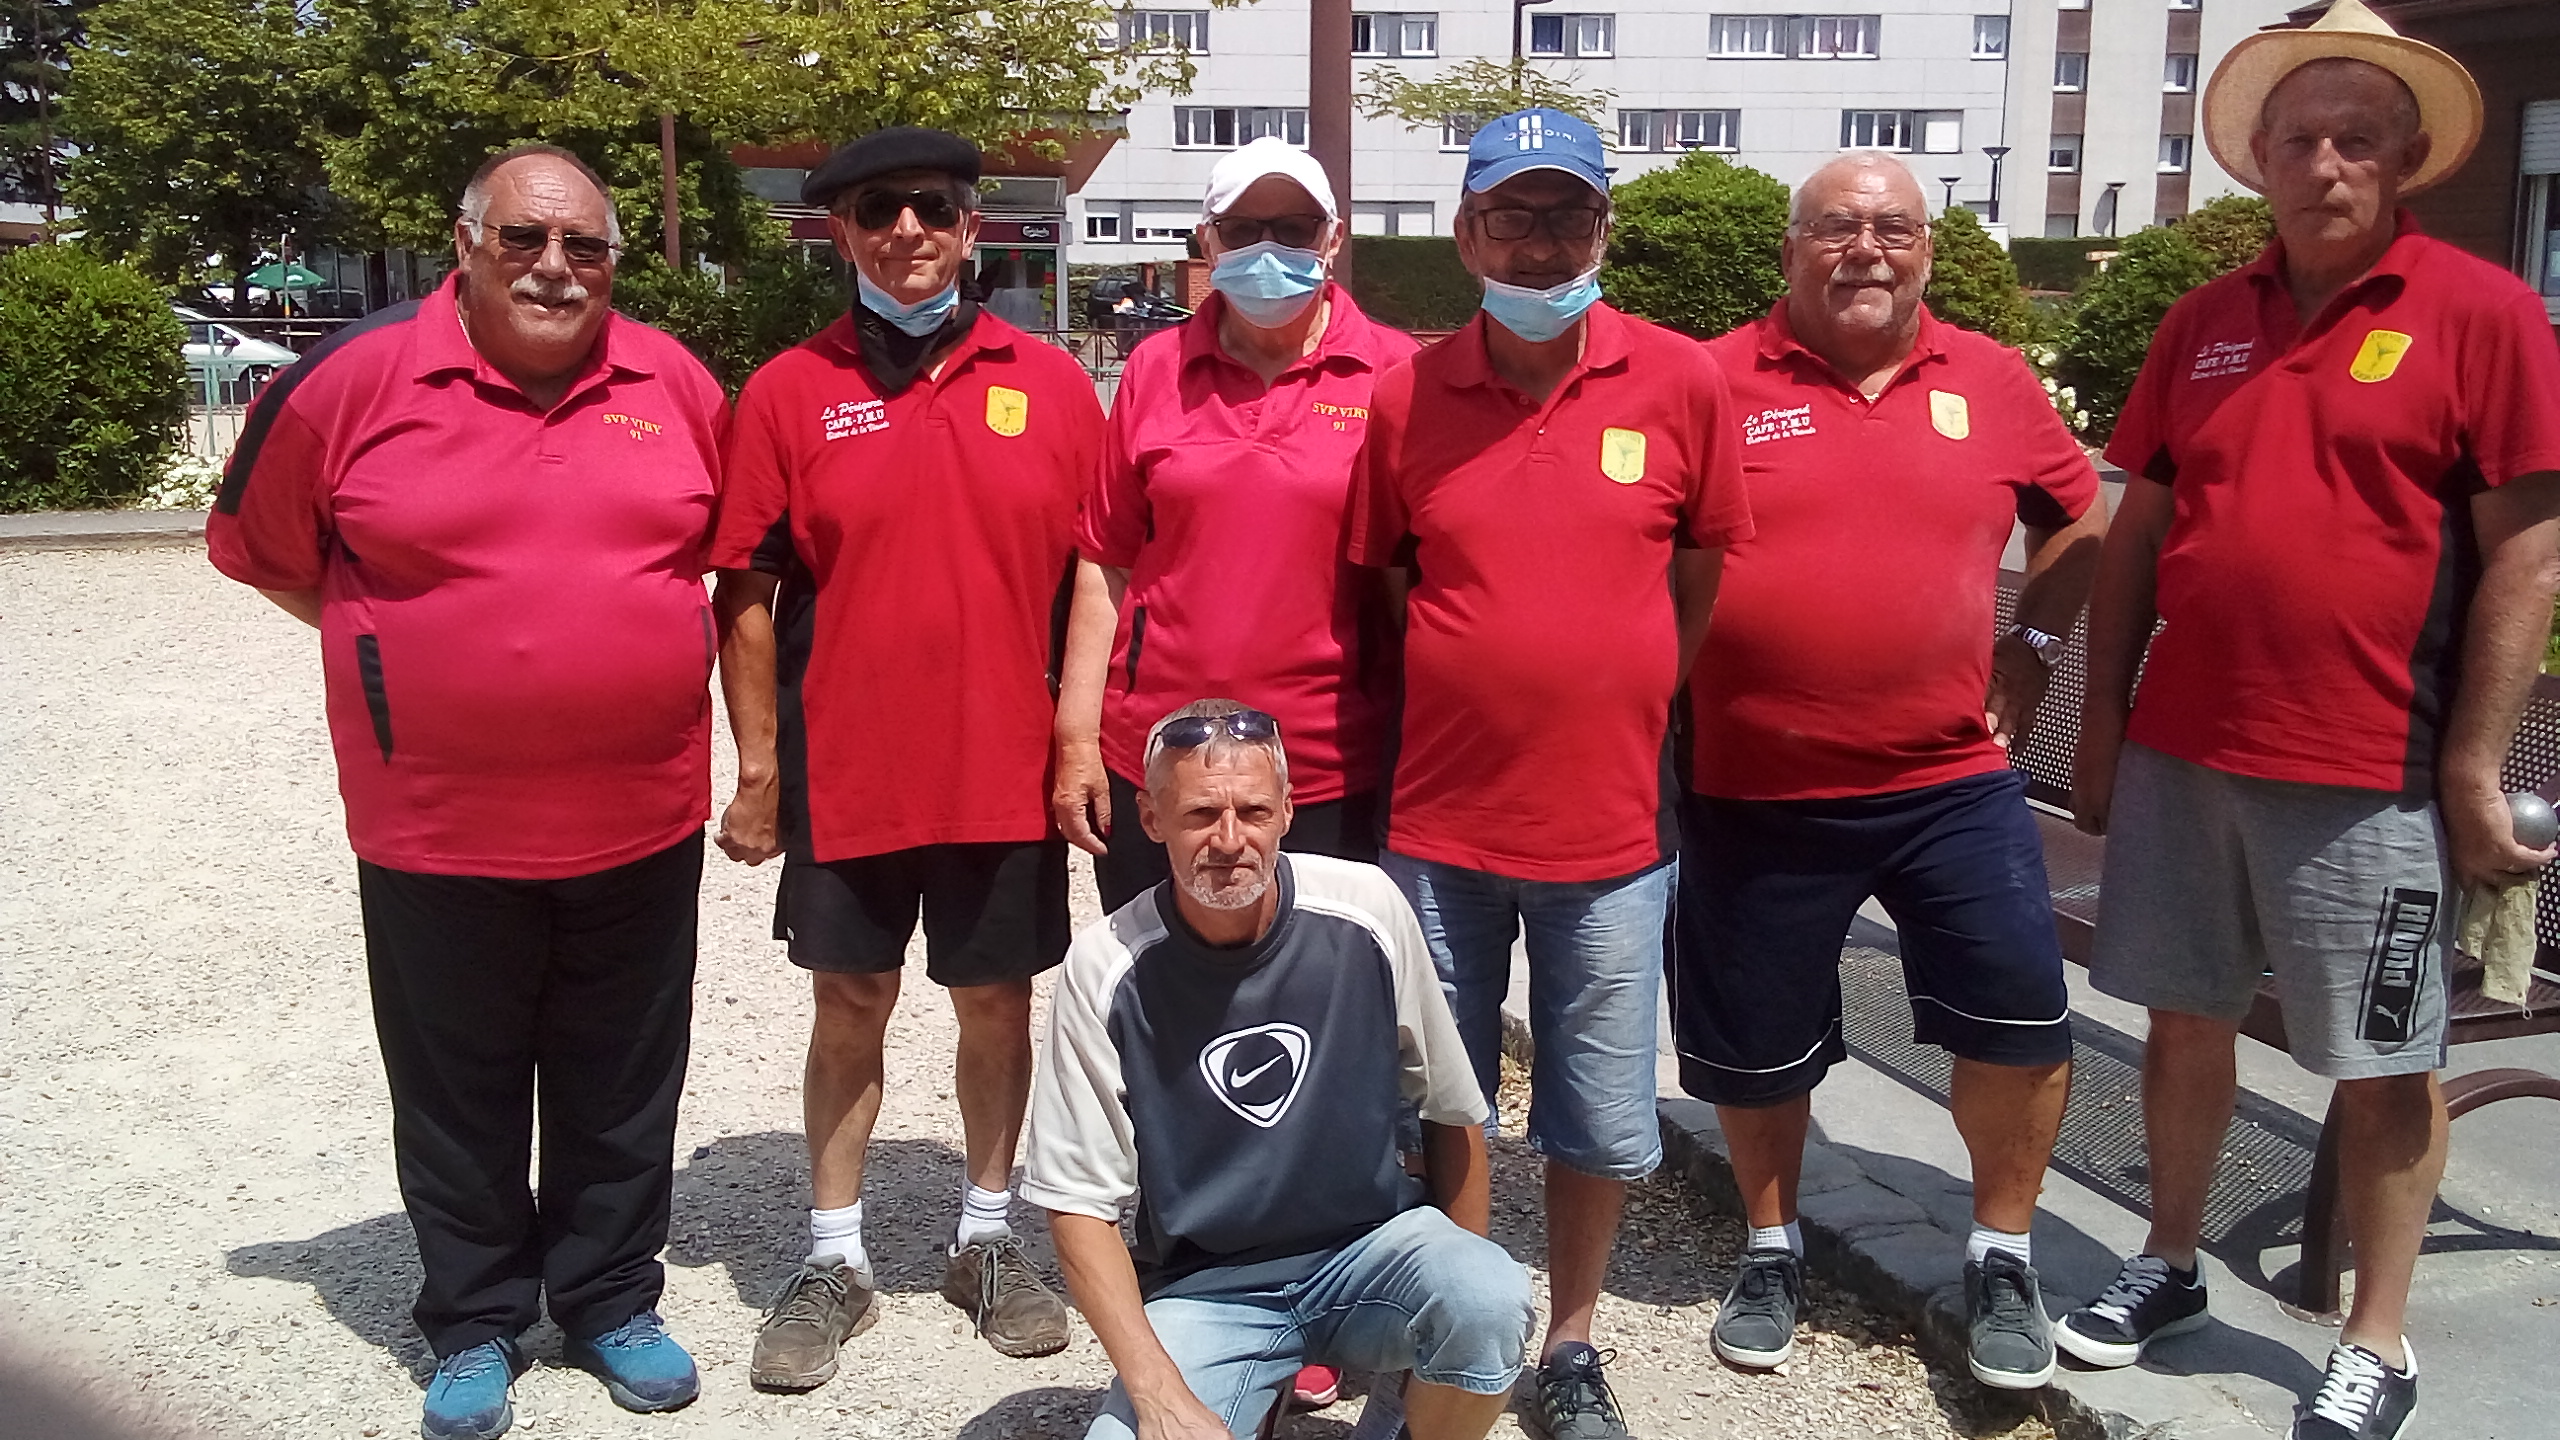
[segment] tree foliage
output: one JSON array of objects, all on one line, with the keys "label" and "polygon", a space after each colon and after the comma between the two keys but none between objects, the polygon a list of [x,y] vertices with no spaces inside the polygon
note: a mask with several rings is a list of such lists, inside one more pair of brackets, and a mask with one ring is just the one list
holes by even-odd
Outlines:
[{"label": "tree foliage", "polygon": [[2175,222],[2178,229],[2213,260],[2219,274],[2253,262],[2272,240],[2275,232],[2271,208],[2261,196],[2235,194],[2216,198]]},{"label": "tree foliage", "polygon": [[7,18],[0,25],[0,119],[0,199],[17,199],[37,205],[60,199],[62,161],[60,111],[67,86],[70,54],[84,42],[87,16],[99,0],[34,0],[7,5]]},{"label": "tree foliage", "polygon": [[1605,293],[1621,308],[1701,338],[1710,338],[1766,313],[1785,289],[1778,259],[1790,198],[1786,187],[1770,176],[1703,151],[1691,151],[1672,166],[1644,174],[1613,188],[1615,221],[1608,259],[1601,277]]},{"label": "tree foliage", "polygon": [[1479,58],[1446,65],[1434,79],[1420,79],[1389,67],[1374,67],[1362,77],[1363,87],[1354,97],[1354,106],[1363,117],[1400,119],[1410,131],[1453,124],[1470,133],[1478,123],[1516,111],[1540,107],[1561,110],[1598,126],[1615,91],[1582,88],[1579,69],[1559,78],[1525,61],[1501,62]]},{"label": "tree foliage", "polygon": [[2064,328],[2055,369],[2056,378],[2076,391],[2080,406],[2091,415],[2090,438],[2102,439],[2111,432],[2152,338],[2171,305],[2186,292],[2220,274],[2214,259],[2176,226],[2152,226],[2125,237],[2113,262],[2085,282],[2074,314]]},{"label": "tree foliage", "polygon": [[1990,336],[2006,345],[2021,347],[2034,337],[2038,322],[2025,297],[2014,262],[1967,209],[1949,208],[1932,224],[1933,268],[1924,301],[1938,318]]},{"label": "tree foliage", "polygon": [[848,304],[847,281],[835,263],[786,254],[750,262],[725,284],[697,268],[671,270],[652,254],[625,261],[614,278],[615,309],[668,332],[688,346],[734,396],[754,371],[776,355],[808,339],[845,312]]},{"label": "tree foliage", "polygon": [[117,504],[142,492],[156,478],[185,416],[184,331],[161,292],[130,268],[101,261],[75,247],[38,244],[0,257],[0,512]]}]

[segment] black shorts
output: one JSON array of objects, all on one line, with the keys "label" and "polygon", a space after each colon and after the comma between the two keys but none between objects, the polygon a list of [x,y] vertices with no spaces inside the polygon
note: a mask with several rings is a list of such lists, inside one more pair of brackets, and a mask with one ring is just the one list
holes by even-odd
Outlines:
[{"label": "black shorts", "polygon": [[1813,1090],[1831,1064],[1845,1058],[1838,958],[1858,906],[1873,895],[1896,923],[1916,1039],[1985,1063],[2027,1066],[2067,1061],[2071,1054],[2067,995],[2038,834],[2018,773],[2005,769],[1910,791],[1823,800],[1753,801],[1686,796],[1670,975],[1674,1029],[1683,1090],[1713,1103],[1749,1106],[1778,1103]]},{"label": "black shorts", "polygon": [[927,977],[949,989],[1023,981],[1060,963],[1069,940],[1065,843],[1054,838],[1043,841],[933,845],[830,863],[787,856],[777,895],[775,938],[787,942],[790,961],[808,970],[835,973],[878,974],[900,969],[920,915],[926,936]]},{"label": "black shorts", "polygon": [[[1108,853],[1095,861],[1096,880],[1104,913],[1113,912],[1147,889],[1170,877],[1169,861],[1164,846],[1148,837],[1138,819],[1137,786],[1115,773],[1109,773],[1112,826],[1106,838]],[[1294,806],[1291,826],[1280,847],[1286,852],[1324,855],[1374,864],[1378,860],[1377,795],[1373,790],[1331,801]]]}]

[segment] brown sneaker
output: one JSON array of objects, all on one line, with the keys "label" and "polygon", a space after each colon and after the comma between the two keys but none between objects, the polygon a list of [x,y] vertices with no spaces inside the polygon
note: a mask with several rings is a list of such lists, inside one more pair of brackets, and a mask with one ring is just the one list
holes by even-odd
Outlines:
[{"label": "brown sneaker", "polygon": [[1017,1358],[1045,1356],[1064,1350],[1071,1336],[1065,1303],[1047,1287],[1023,1253],[1019,1241],[1008,1235],[971,1244],[951,1254],[941,1289],[943,1296],[957,1307],[970,1312],[981,1335],[1001,1354]]},{"label": "brown sneaker", "polygon": [[753,1348],[749,1379],[758,1390],[805,1391],[822,1385],[836,1375],[840,1343],[869,1329],[878,1320],[878,1297],[868,1274],[856,1270],[833,1256],[807,1261],[789,1283],[762,1323]]}]

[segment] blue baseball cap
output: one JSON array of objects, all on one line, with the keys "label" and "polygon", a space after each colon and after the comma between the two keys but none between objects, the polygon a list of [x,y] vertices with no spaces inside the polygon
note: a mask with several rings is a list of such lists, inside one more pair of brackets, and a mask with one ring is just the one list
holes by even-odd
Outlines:
[{"label": "blue baseball cap", "polygon": [[1609,190],[1605,146],[1595,129],[1580,118],[1553,108],[1535,108],[1504,115],[1480,127],[1470,143],[1464,181],[1465,190],[1480,194],[1521,173],[1541,169],[1559,170],[1584,181],[1605,197]]}]

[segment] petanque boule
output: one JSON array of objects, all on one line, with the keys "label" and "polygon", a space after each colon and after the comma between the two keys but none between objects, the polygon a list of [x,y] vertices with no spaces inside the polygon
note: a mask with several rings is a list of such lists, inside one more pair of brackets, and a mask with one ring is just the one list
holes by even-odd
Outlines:
[{"label": "petanque boule", "polygon": [[2513,822],[2513,834],[2517,843],[2530,849],[2538,850],[2549,846],[2560,837],[2560,816],[2549,801],[2532,792],[2512,792],[2508,796]]}]

